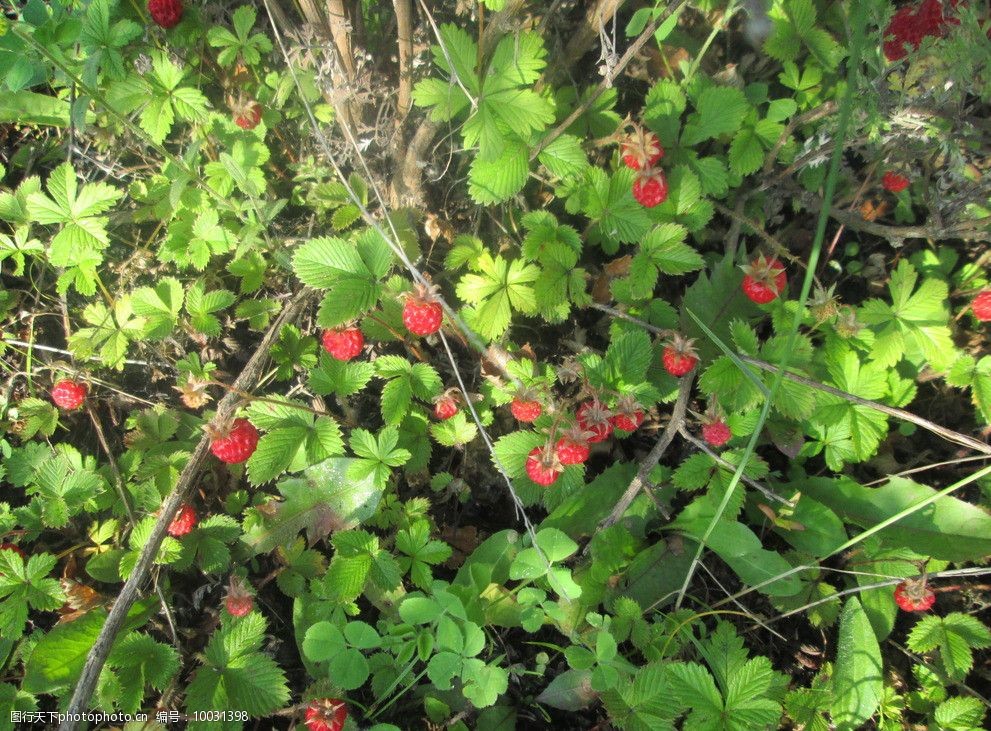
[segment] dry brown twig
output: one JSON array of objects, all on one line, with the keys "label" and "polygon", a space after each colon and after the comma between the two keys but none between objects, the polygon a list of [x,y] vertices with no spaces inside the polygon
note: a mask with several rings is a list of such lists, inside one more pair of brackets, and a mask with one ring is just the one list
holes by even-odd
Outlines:
[{"label": "dry brown twig", "polygon": [[604,78],[600,82],[581,104],[576,107],[562,122],[543,138],[531,151],[530,160],[536,159],[539,153],[566,131],[606,90],[611,87],[614,80],[636,56],[652,36],[660,24],[686,4],[688,0],[675,0],[663,11],[651,20],[626,51],[613,68],[610,74]]},{"label": "dry brown twig", "polygon": [[[683,423],[678,431],[681,436],[700,450],[722,467],[732,472],[736,470],[738,466],[729,462],[713,450],[703,441],[696,437],[687,430]],[[795,507],[795,503],[780,496],[759,482],[741,474],[740,480],[763,495],[770,500],[780,503],[788,507]]]},{"label": "dry brown twig", "polygon": [[[688,401],[694,380],[694,372],[682,377],[677,398],[669,422],[654,446],[641,463],[637,473],[612,511],[600,524],[600,529],[608,528],[619,520],[642,489],[649,481],[649,474],[659,462],[684,423]],[[671,517],[662,511],[666,518]]]},{"label": "dry brown twig", "polygon": [[[173,489],[163,502],[158,518],[127,581],[122,588],[87,658],[66,711],[67,719],[60,726],[60,731],[73,731],[77,725],[72,719],[86,710],[100,674],[115,639],[148,576],[170,523],[192,490],[195,479],[207,458],[210,442],[209,437],[204,434],[186,463]],[[233,384],[233,390],[217,403],[216,420],[223,421],[234,416],[243,399],[236,392],[251,391],[263,372],[270,348],[284,325],[294,321],[311,301],[315,292],[307,288],[302,290],[291,299],[272,323],[244,368]]]}]

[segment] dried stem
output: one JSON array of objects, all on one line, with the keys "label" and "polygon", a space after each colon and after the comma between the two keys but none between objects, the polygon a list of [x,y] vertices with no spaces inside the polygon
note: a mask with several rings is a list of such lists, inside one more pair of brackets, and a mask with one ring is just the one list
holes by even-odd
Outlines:
[{"label": "dried stem", "polygon": [[[70,720],[86,710],[100,674],[114,641],[149,574],[169,525],[192,490],[196,478],[206,460],[209,449],[209,438],[205,433],[189,458],[174,487],[163,503],[158,518],[130,576],[122,588],[97,639],[89,653],[66,712],[67,718],[60,726],[60,731],[74,731],[77,722]],[[250,391],[262,374],[271,348],[283,326],[295,320],[314,296],[314,290],[304,289],[292,298],[271,325],[233,385],[234,392],[228,393],[217,405],[216,419],[223,420],[233,417],[242,400],[235,391]]]},{"label": "dried stem", "polygon": [[[677,398],[668,424],[655,445],[641,463],[638,472],[608,517],[600,523],[600,530],[608,527],[619,520],[648,481],[650,473],[659,462],[684,423],[688,400],[690,395],[694,379],[694,374],[689,374],[682,378]],[[665,511],[661,511],[665,518],[669,518]]]}]

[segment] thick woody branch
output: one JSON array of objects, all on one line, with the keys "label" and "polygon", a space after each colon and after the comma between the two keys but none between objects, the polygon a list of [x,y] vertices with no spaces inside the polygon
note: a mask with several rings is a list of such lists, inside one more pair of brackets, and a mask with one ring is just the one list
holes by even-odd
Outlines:
[{"label": "thick woody branch", "polygon": [[397,120],[400,124],[407,115],[411,107],[412,85],[413,28],[411,0],[393,0],[397,23],[397,37],[399,68],[399,81],[397,91]]},{"label": "thick woody branch", "polygon": [[[159,516],[130,576],[124,585],[97,639],[89,653],[66,712],[68,720],[86,711],[100,674],[115,640],[148,577],[168,528],[182,504],[186,501],[207,458],[210,441],[205,433],[191,455],[178,479],[175,487],[162,504]],[[242,401],[237,392],[251,391],[262,377],[271,345],[275,342],[283,326],[295,320],[309,303],[316,292],[305,288],[292,298],[269,328],[241,373],[233,384],[233,389],[217,405],[216,420],[221,421],[233,418]],[[77,727],[75,721],[67,720],[60,727],[60,731],[72,731]]]}]

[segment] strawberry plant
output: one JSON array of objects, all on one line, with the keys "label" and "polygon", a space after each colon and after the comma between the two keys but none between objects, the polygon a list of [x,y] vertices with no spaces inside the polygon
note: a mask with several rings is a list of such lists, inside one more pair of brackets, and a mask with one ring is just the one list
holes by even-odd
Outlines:
[{"label": "strawberry plant", "polygon": [[173,0],[40,2],[6,4],[0,27],[0,728],[44,716],[41,725],[82,728],[74,713],[132,713],[121,725],[183,722],[188,729],[571,729],[982,728],[988,713],[981,686],[991,635],[979,616],[991,601],[987,560],[991,553],[991,330],[991,208],[985,164],[991,91],[991,20],[984,3],[693,0],[666,2],[313,3],[232,5]]}]

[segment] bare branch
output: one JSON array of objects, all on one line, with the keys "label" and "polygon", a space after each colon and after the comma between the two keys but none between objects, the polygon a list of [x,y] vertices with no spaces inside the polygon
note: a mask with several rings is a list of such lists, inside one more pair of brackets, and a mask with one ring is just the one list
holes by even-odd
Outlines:
[{"label": "bare branch", "polygon": [[[60,731],[73,731],[77,726],[73,718],[86,711],[101,671],[116,637],[122,628],[129,610],[137,599],[141,588],[148,576],[170,523],[186,500],[207,457],[211,439],[204,433],[182,471],[174,488],[163,502],[158,518],[130,576],[124,585],[89,653],[66,712],[67,718],[60,726]],[[309,303],[316,292],[307,288],[296,294],[287,304],[271,325],[233,385],[235,391],[250,391],[261,377],[271,348],[283,326],[295,320]],[[230,419],[235,414],[242,400],[233,390],[217,403],[216,420]]]},{"label": "bare branch", "polygon": [[[688,431],[683,424],[678,431],[681,436],[695,446],[721,466],[731,471],[735,471],[738,466],[729,462],[708,447],[704,441],[700,440]],[[768,488],[757,481],[743,475],[741,475],[741,481],[760,492],[770,500],[775,501],[793,508],[796,504],[778,495]]]},{"label": "bare branch", "polygon": [[412,83],[413,30],[412,25],[412,11],[411,0],[393,0],[397,23],[397,37],[399,68],[399,82],[397,92],[397,123],[401,124],[411,109]]},{"label": "bare branch", "polygon": [[567,130],[612,84],[616,76],[620,74],[639,52],[653,35],[659,25],[670,16],[686,4],[687,0],[676,0],[656,17],[652,19],[629,47],[613,69],[611,74],[605,77],[586,98],[583,103],[576,107],[571,114],[539,142],[531,152],[530,161],[536,159],[540,152]]},{"label": "bare branch", "polygon": [[[863,398],[788,371],[783,374],[786,379],[838,397],[856,404],[868,407],[895,418],[912,423],[946,440],[985,454],[991,454],[991,446],[968,436],[947,428],[907,411]],[[773,364],[742,354],[737,354],[741,360],[767,371],[776,372],[780,369]]]},{"label": "bare branch", "polygon": [[[694,374],[689,374],[682,378],[677,398],[668,424],[655,445],[642,462],[636,475],[608,517],[600,523],[600,530],[608,527],[619,520],[648,481],[650,472],[658,464],[684,422],[689,397],[694,379]],[[671,517],[662,511],[666,518]]]}]

